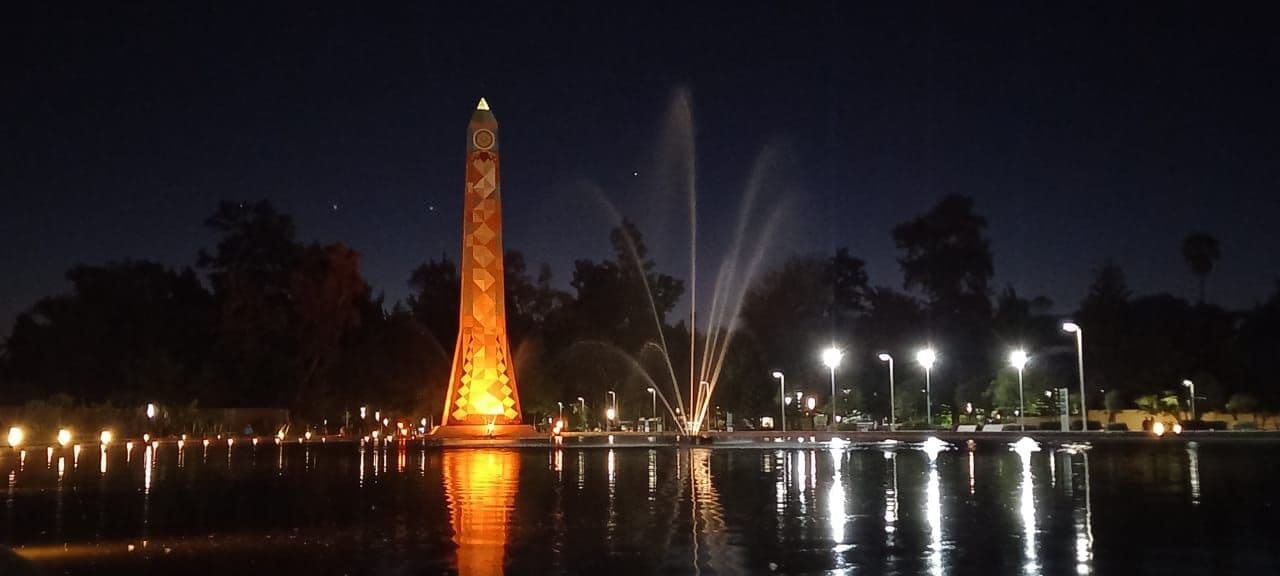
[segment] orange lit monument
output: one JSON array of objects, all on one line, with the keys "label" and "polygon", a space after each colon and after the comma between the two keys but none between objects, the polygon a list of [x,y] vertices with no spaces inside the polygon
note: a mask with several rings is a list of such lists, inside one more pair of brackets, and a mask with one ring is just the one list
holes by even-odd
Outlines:
[{"label": "orange lit monument", "polygon": [[481,98],[468,126],[462,255],[460,259],[461,293],[459,327],[441,425],[433,431],[433,435],[474,437],[497,436],[519,436],[535,434],[533,427],[523,425],[515,372],[506,330],[498,124],[486,101]]}]

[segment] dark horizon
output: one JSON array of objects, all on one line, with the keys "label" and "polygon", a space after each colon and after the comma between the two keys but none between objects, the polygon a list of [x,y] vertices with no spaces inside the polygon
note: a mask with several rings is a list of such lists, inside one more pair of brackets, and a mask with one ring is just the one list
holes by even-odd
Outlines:
[{"label": "dark horizon", "polygon": [[215,236],[201,224],[221,200],[269,200],[296,218],[301,239],[345,243],[361,253],[364,276],[392,302],[409,295],[408,274],[423,260],[458,252],[464,124],[479,97],[487,97],[503,128],[507,248],[553,266],[559,285],[567,283],[572,259],[602,257],[613,222],[598,195],[639,223],[663,272],[688,277],[687,219],[681,195],[659,174],[678,165],[663,156],[684,156],[672,96],[686,89],[692,103],[699,191],[699,292],[703,301],[733,230],[747,180],[763,150],[770,155],[757,212],[784,205],[783,232],[771,241],[774,262],[795,252],[831,252],[844,245],[867,262],[872,284],[902,287],[890,228],[929,210],[945,194],[970,195],[989,224],[997,290],[1011,284],[1023,297],[1047,295],[1061,313],[1076,308],[1096,267],[1109,257],[1124,269],[1136,294],[1166,292],[1192,300],[1198,284],[1179,253],[1183,236],[1201,230],[1219,238],[1223,255],[1209,278],[1208,301],[1232,309],[1247,309],[1274,293],[1280,269],[1274,221],[1280,218],[1280,118],[1273,103],[1280,100],[1280,45],[1259,15],[1191,5],[1148,10],[1102,4],[1051,8],[1010,3],[991,6],[747,6],[733,18],[705,6],[676,11],[584,5],[556,14],[523,5],[495,15],[412,6],[322,9],[308,6],[26,6],[9,8],[4,42],[10,116],[2,147],[13,161],[0,179],[6,202],[0,217],[0,330],[41,297],[66,292],[69,267],[130,258],[187,266]]}]

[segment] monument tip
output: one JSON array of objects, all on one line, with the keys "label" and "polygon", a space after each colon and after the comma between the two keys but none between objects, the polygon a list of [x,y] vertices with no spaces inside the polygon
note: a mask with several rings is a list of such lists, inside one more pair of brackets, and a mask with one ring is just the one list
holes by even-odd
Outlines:
[{"label": "monument tip", "polygon": [[490,109],[486,99],[482,97],[479,101],[477,105],[476,109],[479,110],[489,111]]}]

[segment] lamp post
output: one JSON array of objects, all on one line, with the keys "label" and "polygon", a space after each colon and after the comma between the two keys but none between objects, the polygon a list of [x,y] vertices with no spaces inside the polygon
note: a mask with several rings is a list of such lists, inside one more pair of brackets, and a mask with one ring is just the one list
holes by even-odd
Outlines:
[{"label": "lamp post", "polygon": [[773,371],[771,375],[775,379],[779,380],[780,398],[781,424],[781,430],[784,434],[786,431],[786,413],[785,378],[784,372],[779,371]]},{"label": "lamp post", "polygon": [[563,404],[561,401],[557,401],[558,408],[559,414],[559,420],[563,421]]},{"label": "lamp post", "polygon": [[609,432],[610,421],[614,419],[617,415],[616,404],[616,393],[610,389],[607,394],[612,400],[606,414],[606,432]]},{"label": "lamp post", "polygon": [[833,346],[826,349],[822,352],[822,362],[830,370],[831,392],[830,411],[831,415],[831,419],[829,423],[829,429],[835,431],[836,427],[835,419],[836,413],[835,370],[840,363],[843,356],[843,352]]},{"label": "lamp post", "polygon": [[1082,432],[1087,432],[1087,408],[1085,396],[1085,384],[1083,350],[1083,330],[1079,325],[1073,322],[1064,322],[1062,328],[1065,332],[1075,334],[1077,346],[1078,366],[1080,390],[1081,417],[1082,419]]},{"label": "lamp post", "polygon": [[581,406],[580,414],[581,412],[584,422],[584,430],[586,429],[587,423],[587,415],[584,397],[578,395],[577,399]]},{"label": "lamp post", "polygon": [[1190,394],[1190,402],[1191,420],[1194,421],[1197,419],[1195,404],[1196,397],[1195,392],[1195,386],[1193,381],[1185,378],[1182,382],[1182,386],[1189,388]]},{"label": "lamp post", "polygon": [[651,395],[651,419],[656,421],[656,390],[652,387],[648,387],[647,390]]},{"label": "lamp post", "polygon": [[931,369],[937,359],[937,355],[931,347],[927,347],[918,351],[916,355],[916,359],[918,363],[926,372],[926,418],[928,427],[932,427],[931,408]]},{"label": "lamp post", "polygon": [[1020,429],[1025,431],[1025,411],[1023,378],[1025,366],[1030,359],[1025,350],[1018,349],[1010,352],[1010,364],[1018,371],[1019,399],[1019,419]]},{"label": "lamp post", "polygon": [[890,415],[889,426],[891,432],[895,429],[896,420],[895,415],[894,392],[894,359],[889,353],[881,353],[877,357],[883,362],[887,362],[889,371],[890,401]]}]

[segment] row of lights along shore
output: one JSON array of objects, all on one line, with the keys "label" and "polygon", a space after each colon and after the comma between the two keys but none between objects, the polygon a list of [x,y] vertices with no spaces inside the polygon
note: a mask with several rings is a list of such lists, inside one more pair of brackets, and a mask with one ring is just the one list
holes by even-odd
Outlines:
[{"label": "row of lights along shore", "polygon": [[[1063,322],[1062,331],[1075,336],[1080,394],[1080,415],[1082,422],[1082,430],[1087,430],[1087,410],[1085,398],[1083,342],[1083,328],[1075,322]],[[931,345],[915,351],[915,360],[925,374],[926,422],[932,426],[931,383],[931,370],[940,358]],[[1025,424],[1020,423],[1025,412],[1025,403],[1023,390],[1024,371],[1031,358],[1026,350],[1020,348],[1009,352],[1009,365],[1018,372],[1019,412],[1020,425],[1025,431]],[[823,365],[831,371],[831,412],[833,416],[829,422],[829,427],[835,430],[835,372],[844,357],[844,351],[832,346],[823,350],[820,356]],[[887,363],[890,392],[890,428],[896,427],[896,407],[894,399],[894,357],[885,351],[876,355],[880,361]],[[779,381],[781,421],[781,431],[786,432],[786,405],[790,399],[785,392],[785,373],[775,369],[771,374],[773,378]],[[1182,385],[1190,389],[1191,409],[1194,418],[1195,389],[1193,381],[1183,380]],[[813,410],[815,406],[814,398],[809,398],[808,409]]]},{"label": "row of lights along shore", "polygon": [[[14,449],[19,449],[26,445],[26,431],[20,426],[13,426],[8,429],[7,444]],[[74,438],[72,430],[65,428],[61,428],[54,438],[56,444],[64,449],[70,445],[78,449],[82,445],[78,444],[71,445]],[[207,447],[215,440],[220,442],[224,440],[229,447],[234,446],[236,440],[235,436],[216,435],[213,439],[207,438],[201,438],[202,446]],[[104,450],[115,441],[114,434],[112,430],[102,430],[99,435],[99,444]],[[143,444],[149,444],[157,448],[162,442],[161,438],[153,439],[149,433],[144,433],[141,438]],[[298,444],[312,441],[314,433],[307,431],[297,437]],[[182,433],[175,442],[180,450],[184,448],[188,440],[188,435]],[[284,431],[280,431],[273,438],[274,444],[280,445],[286,441],[286,435]],[[252,436],[247,439],[254,446],[258,446],[261,440],[259,436]],[[375,443],[378,438],[378,434],[375,430],[372,436]],[[127,441],[125,445],[131,448],[135,442]],[[321,443],[327,442],[327,437],[320,437]],[[366,436],[365,441],[371,440]],[[48,449],[53,449],[51,444]]]},{"label": "row of lights along shore", "polygon": [[[386,435],[377,428],[361,438],[361,443],[377,444],[392,441],[395,436],[408,437],[412,432],[404,422],[397,422],[396,434]],[[8,446],[14,449],[19,449],[28,444],[27,431],[21,426],[10,426],[6,439]],[[72,444],[75,436],[70,428],[60,428],[54,437],[54,442],[59,446],[65,448]],[[222,442],[225,438],[226,443],[230,448],[236,443],[236,436],[218,434],[212,439],[202,437],[202,446],[207,447],[214,441]],[[103,429],[99,435],[99,444],[104,449],[115,441],[115,433],[109,429]],[[148,403],[144,409],[148,420],[154,420],[159,414],[159,408],[153,403]],[[385,427],[390,426],[390,419],[382,416],[381,411],[374,411],[374,419]],[[142,436],[142,443],[157,446],[161,443],[160,439],[153,440],[151,434],[145,432]],[[314,434],[308,430],[296,438],[299,443],[311,442]],[[286,441],[286,433],[282,428],[272,439],[275,444],[281,444]],[[188,434],[181,434],[176,442],[179,449],[184,448],[188,440]],[[429,424],[428,419],[423,417],[418,430],[419,434],[425,433]],[[256,447],[261,441],[258,436],[249,436],[248,441]],[[362,406],[359,411],[362,419],[366,418],[367,408]],[[322,435],[319,439],[321,443],[327,442],[328,437]],[[134,442],[129,441],[125,444],[131,448]],[[79,448],[80,444],[74,444],[73,448]]]}]

